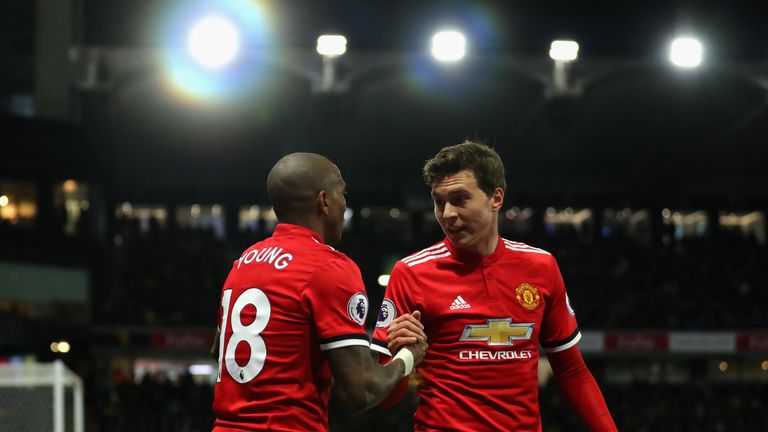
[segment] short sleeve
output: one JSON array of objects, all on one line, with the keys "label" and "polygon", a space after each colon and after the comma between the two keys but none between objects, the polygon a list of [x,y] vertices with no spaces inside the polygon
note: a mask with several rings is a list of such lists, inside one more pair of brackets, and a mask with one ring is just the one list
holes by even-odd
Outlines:
[{"label": "short sleeve", "polygon": [[545,314],[540,339],[544,352],[549,353],[563,351],[575,345],[581,338],[574,312],[570,304],[566,291],[563,279],[555,259],[552,256],[549,268],[551,281],[550,297]]},{"label": "short sleeve", "polygon": [[423,311],[424,307],[421,289],[413,272],[399,260],[392,271],[379,312],[371,346],[372,349],[384,355],[392,356],[387,347],[387,330],[392,322],[397,316],[419,310]]},{"label": "short sleeve", "polygon": [[358,267],[349,259],[345,257],[336,257],[320,265],[310,279],[302,294],[304,304],[308,308],[313,319],[321,350],[329,350],[353,345],[370,346],[364,325],[369,307],[367,295]]}]

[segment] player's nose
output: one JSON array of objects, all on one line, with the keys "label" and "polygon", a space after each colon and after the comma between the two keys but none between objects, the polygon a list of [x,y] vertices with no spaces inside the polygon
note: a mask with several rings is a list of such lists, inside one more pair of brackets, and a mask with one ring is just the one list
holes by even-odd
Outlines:
[{"label": "player's nose", "polygon": [[442,218],[446,220],[455,219],[458,215],[456,207],[450,204],[451,203],[446,203],[444,207],[443,208],[442,214]]}]

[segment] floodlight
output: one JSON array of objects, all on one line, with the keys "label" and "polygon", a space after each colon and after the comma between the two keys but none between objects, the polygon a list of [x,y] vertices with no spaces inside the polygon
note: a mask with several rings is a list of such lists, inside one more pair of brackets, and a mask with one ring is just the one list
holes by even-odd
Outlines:
[{"label": "floodlight", "polygon": [[345,36],[341,35],[323,35],[317,38],[317,52],[322,55],[328,57],[336,57],[342,55],[346,52],[346,48],[347,40]]},{"label": "floodlight", "polygon": [[697,67],[701,64],[703,51],[702,44],[696,39],[688,37],[682,37],[674,40],[670,46],[670,61],[676,66],[682,68],[693,68]]},{"label": "floodlight", "polygon": [[432,39],[432,54],[438,61],[450,62],[457,61],[463,58],[466,52],[466,40],[463,34],[456,31],[442,31],[435,34]]},{"label": "floodlight", "polygon": [[549,54],[552,59],[558,61],[563,61],[567,62],[577,60],[579,47],[578,42],[566,40],[556,40],[551,43]]},{"label": "floodlight", "polygon": [[213,367],[208,364],[193,364],[188,367],[188,372],[192,375],[203,375],[205,376],[213,374]]},{"label": "floodlight", "polygon": [[389,282],[390,278],[390,275],[388,274],[383,274],[379,276],[377,280],[378,284],[383,287],[386,287]]},{"label": "floodlight", "polygon": [[238,32],[236,28],[230,21],[218,16],[207,16],[196,23],[190,31],[187,42],[187,46],[191,54],[197,62],[207,68],[215,69],[223,67],[232,61],[238,54],[240,42]]}]

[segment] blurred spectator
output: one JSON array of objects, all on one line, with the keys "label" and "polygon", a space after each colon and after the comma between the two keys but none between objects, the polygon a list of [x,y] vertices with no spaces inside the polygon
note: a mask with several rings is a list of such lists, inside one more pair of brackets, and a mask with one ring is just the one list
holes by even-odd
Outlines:
[{"label": "blurred spectator", "polygon": [[[753,239],[737,232],[724,231],[713,237],[684,239],[668,244],[649,246],[621,236],[587,238],[564,232],[527,238],[511,238],[548,250],[557,257],[574,307],[581,321],[591,328],[618,329],[715,330],[725,328],[758,329],[768,326],[768,315],[764,314],[761,305],[768,303],[768,249]],[[156,227],[144,234],[135,226],[121,226],[117,234],[121,243],[110,248],[111,263],[103,280],[115,281],[117,295],[95,301],[95,322],[107,324],[194,325],[214,325],[210,319],[227,272],[241,250],[261,238],[254,236],[233,240],[220,240],[210,231],[165,231]],[[378,275],[389,271],[383,267],[388,255],[402,256],[417,249],[416,244],[422,245],[441,238],[440,233],[429,232],[414,240],[412,231],[401,232],[390,230],[383,237],[374,226],[360,227],[346,234],[339,247],[359,264],[373,304],[380,301],[384,290],[375,282]]]}]

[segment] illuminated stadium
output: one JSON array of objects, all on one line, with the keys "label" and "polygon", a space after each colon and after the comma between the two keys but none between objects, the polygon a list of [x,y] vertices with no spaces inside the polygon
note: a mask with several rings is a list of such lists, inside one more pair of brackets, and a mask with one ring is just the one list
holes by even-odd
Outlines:
[{"label": "illuminated stadium", "polygon": [[[287,153],[312,152],[328,156],[343,173],[347,191],[342,240],[334,246],[358,264],[373,313],[360,315],[370,337],[396,262],[445,238],[420,168],[442,148],[469,140],[485,143],[499,154],[505,166],[507,187],[497,224],[500,236],[548,251],[557,259],[581,333],[578,346],[620,431],[761,431],[768,425],[768,63],[768,5],[719,2],[536,2],[468,2],[85,0],[5,0],[0,7],[0,54],[5,60],[0,77],[0,431],[111,432],[154,431],[211,431],[215,417],[212,406],[220,358],[212,355],[223,283],[244,249],[271,236],[278,222],[265,186],[271,167]],[[417,378],[412,377],[406,397],[392,407],[353,413],[332,386],[327,420],[331,431],[413,431]],[[538,362],[539,405],[543,432],[589,431],[561,392],[544,353]],[[474,351],[470,360],[517,361],[518,351]],[[450,308],[464,312],[478,301],[462,298]],[[288,262],[273,248],[276,269]]]}]

